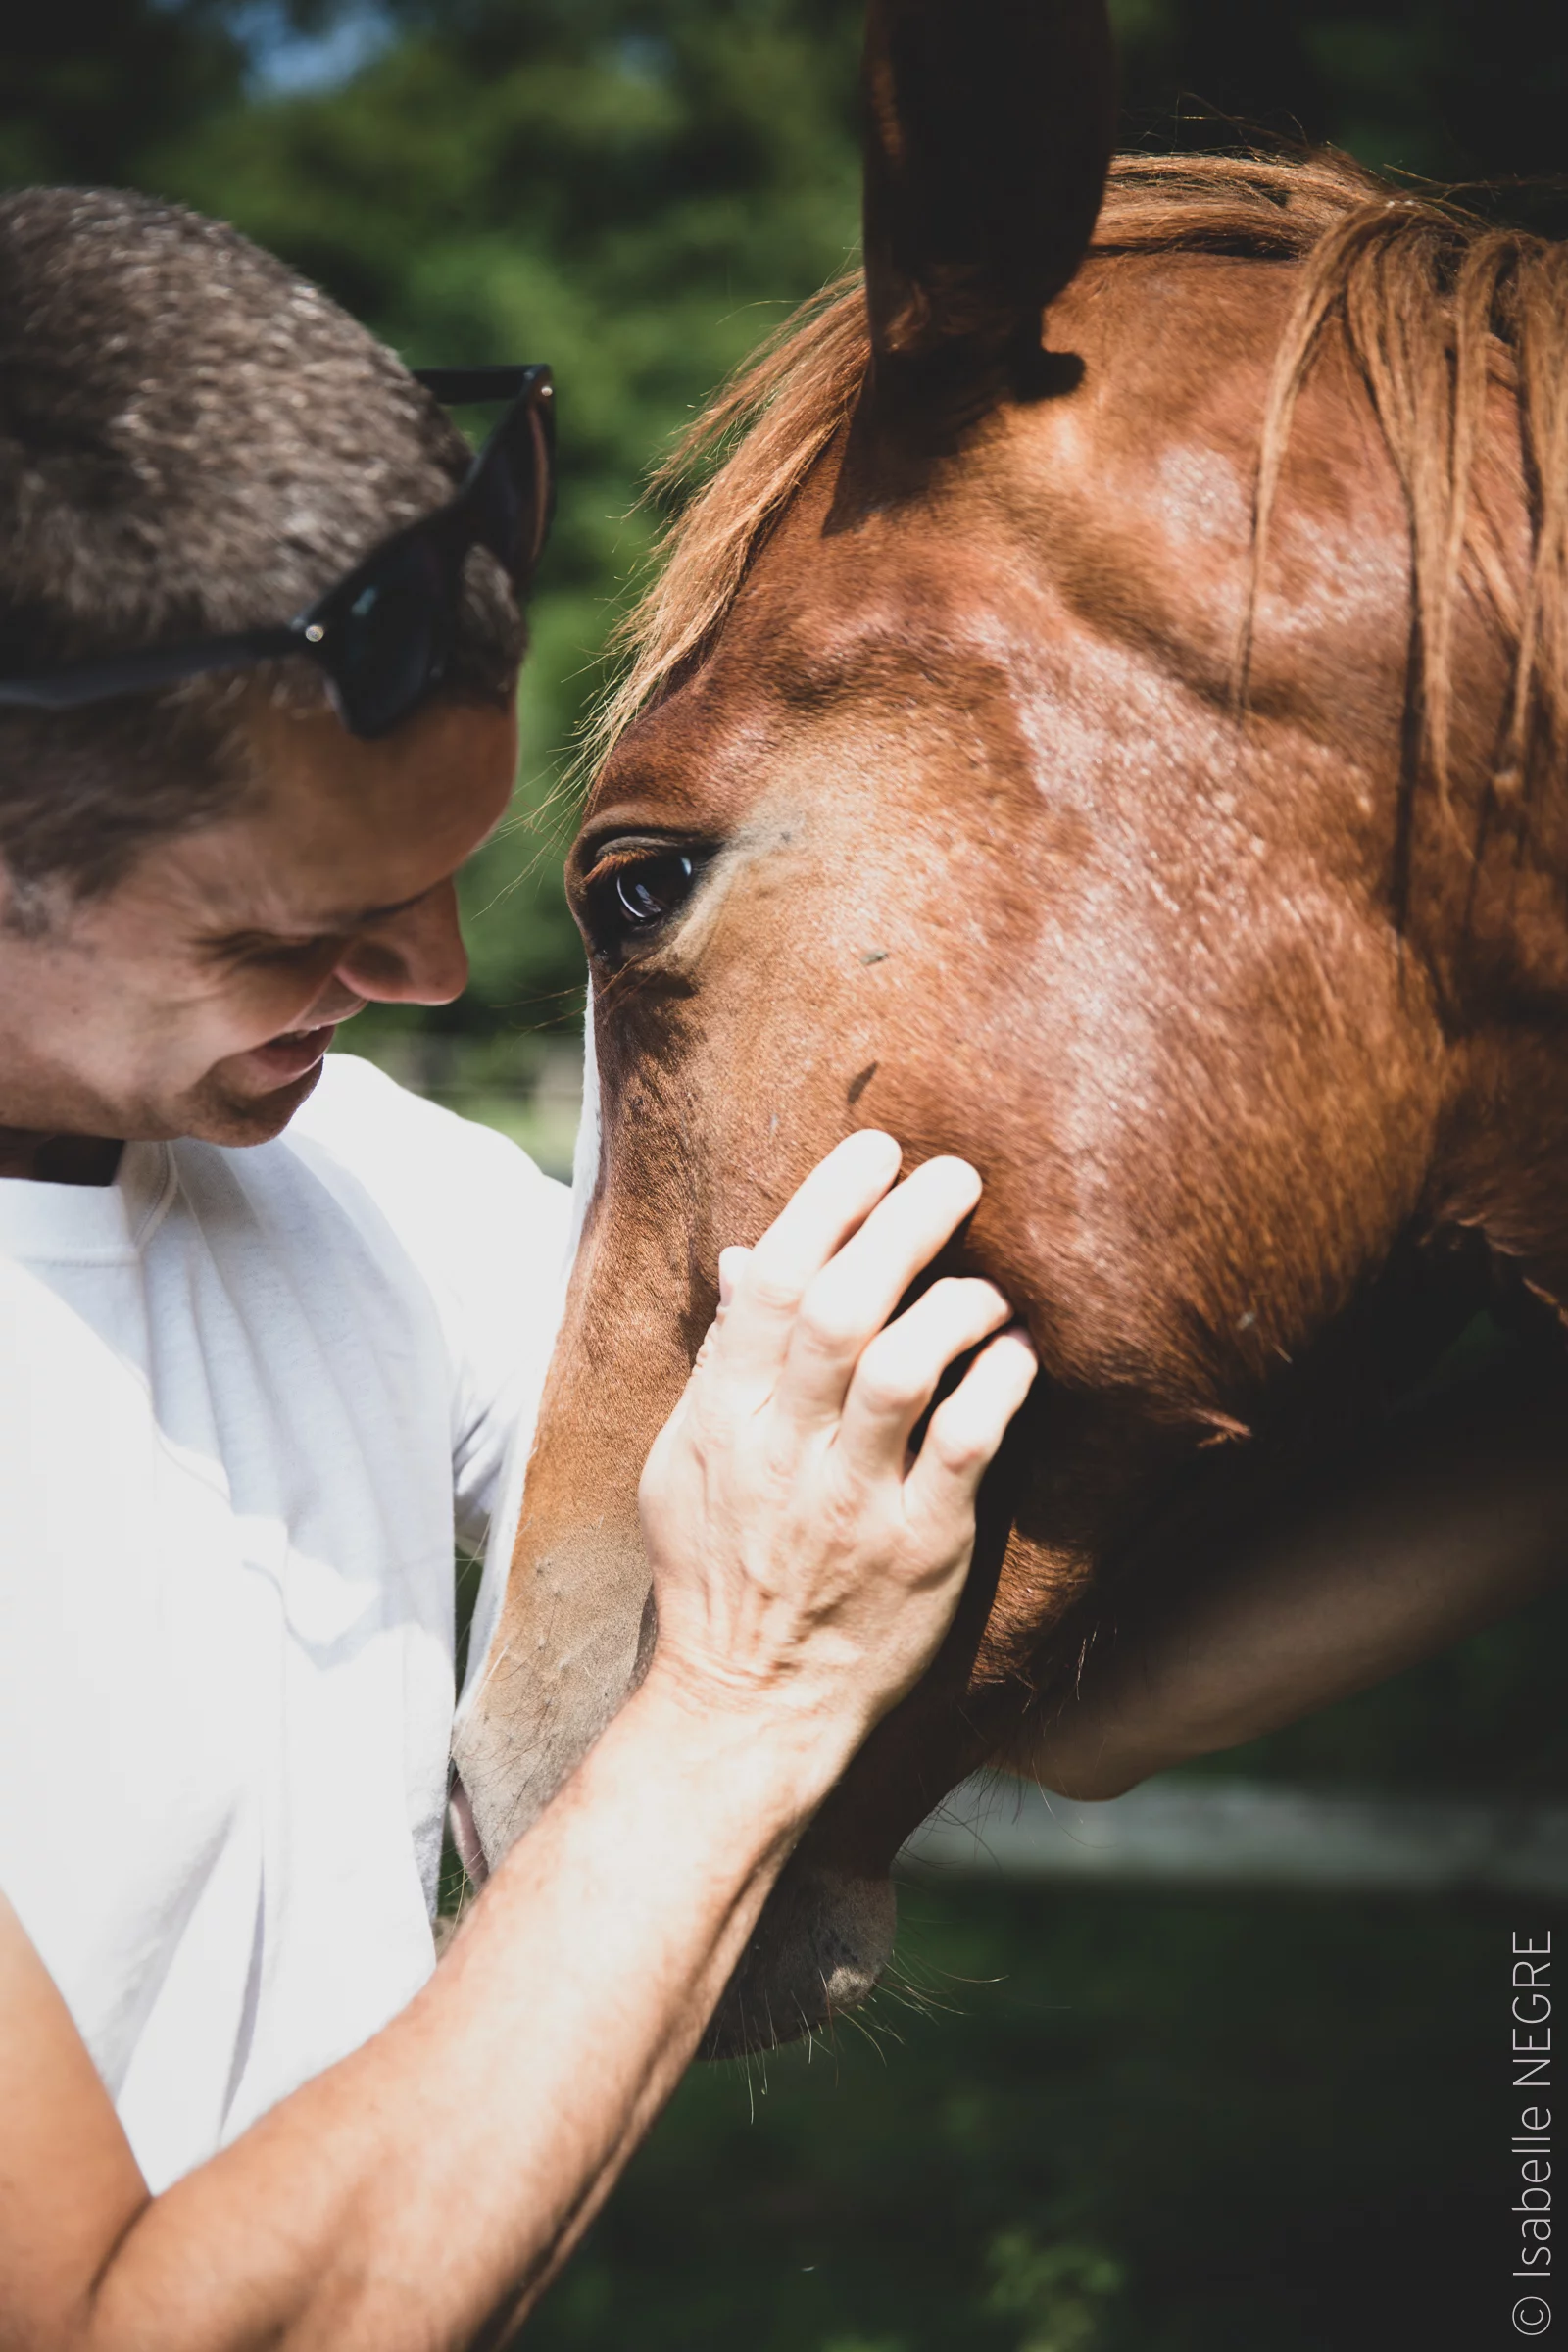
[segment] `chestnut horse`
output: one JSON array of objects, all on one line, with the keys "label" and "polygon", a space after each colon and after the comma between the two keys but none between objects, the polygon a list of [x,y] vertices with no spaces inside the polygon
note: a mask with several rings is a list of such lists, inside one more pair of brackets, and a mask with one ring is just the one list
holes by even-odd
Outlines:
[{"label": "chestnut horse", "polygon": [[1099,0],[879,0],[868,32],[866,273],[797,325],[697,431],[687,470],[724,455],[676,526],[570,861],[569,886],[590,955],[599,1119],[584,1171],[582,1235],[499,1621],[460,1729],[458,1759],[486,1853],[507,1847],[625,1695],[651,1633],[635,1499],[639,1467],[713,1313],[719,1246],[754,1238],[815,1159],[857,1124],[975,1161],[987,1189],[954,1262],[995,1278],[1029,1323],[1044,1373],[983,1498],[982,1538],[965,1605],[932,1673],[871,1740],[781,1882],[713,2034],[716,2049],[796,2034],[867,1989],[891,1948],[890,1858],[921,1816],[983,1758],[1022,1747],[1129,1578],[1179,1574],[1259,1491],[1386,1410],[1485,1299],[1501,1315],[1568,1306],[1568,256],[1391,189],[1343,160],[1125,159],[1107,169],[1111,65]]}]

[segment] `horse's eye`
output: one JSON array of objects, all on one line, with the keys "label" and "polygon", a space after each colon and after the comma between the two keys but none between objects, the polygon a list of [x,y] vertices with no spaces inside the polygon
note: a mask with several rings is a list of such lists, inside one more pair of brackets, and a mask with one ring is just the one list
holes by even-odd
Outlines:
[{"label": "horse's eye", "polygon": [[695,853],[672,847],[650,847],[642,851],[628,850],[607,861],[607,869],[588,881],[587,900],[592,932],[601,952],[612,955],[650,935],[684,904],[698,880],[703,859]]},{"label": "horse's eye", "polygon": [[695,861],[687,852],[670,851],[637,863],[623,866],[613,875],[613,890],[617,917],[627,927],[637,931],[661,921],[681,905],[690,892],[695,875]]}]

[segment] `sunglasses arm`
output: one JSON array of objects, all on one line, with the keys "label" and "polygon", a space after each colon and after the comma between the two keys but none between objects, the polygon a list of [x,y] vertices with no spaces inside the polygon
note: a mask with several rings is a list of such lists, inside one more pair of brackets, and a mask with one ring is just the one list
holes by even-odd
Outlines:
[{"label": "sunglasses arm", "polygon": [[88,705],[196,676],[310,652],[298,624],[286,624],[128,655],[122,661],[83,665],[38,678],[0,679],[0,705],[60,710]]}]

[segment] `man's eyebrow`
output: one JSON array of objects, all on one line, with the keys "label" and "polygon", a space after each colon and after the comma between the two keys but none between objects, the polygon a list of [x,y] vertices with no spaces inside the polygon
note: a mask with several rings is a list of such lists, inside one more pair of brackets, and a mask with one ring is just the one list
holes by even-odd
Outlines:
[{"label": "man's eyebrow", "polygon": [[285,927],[265,923],[254,923],[206,934],[202,944],[217,950],[260,940],[283,939],[300,942],[344,934],[387,919],[413,907],[429,895],[428,887],[397,902],[360,907],[327,909],[302,922]]},{"label": "man's eyebrow", "polygon": [[433,885],[428,886],[397,902],[349,909],[335,909],[314,927],[318,932],[328,932],[356,928],[387,918],[410,909],[429,895]]}]

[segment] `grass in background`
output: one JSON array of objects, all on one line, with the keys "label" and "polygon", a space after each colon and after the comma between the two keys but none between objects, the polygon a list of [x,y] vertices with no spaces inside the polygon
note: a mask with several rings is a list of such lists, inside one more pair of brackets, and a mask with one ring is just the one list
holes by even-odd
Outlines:
[{"label": "grass in background", "polygon": [[542,2352],[1479,2352],[1506,2341],[1512,2301],[1507,2043],[1510,1929],[1556,1924],[1548,1910],[1425,1902],[1202,1899],[969,1884],[904,1891],[903,1967],[939,2005],[929,2014],[880,1992],[866,2034],[846,2020],[833,2047],[692,2074],[528,2336]]}]

